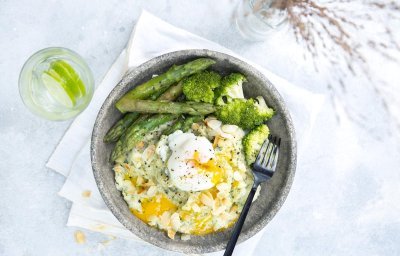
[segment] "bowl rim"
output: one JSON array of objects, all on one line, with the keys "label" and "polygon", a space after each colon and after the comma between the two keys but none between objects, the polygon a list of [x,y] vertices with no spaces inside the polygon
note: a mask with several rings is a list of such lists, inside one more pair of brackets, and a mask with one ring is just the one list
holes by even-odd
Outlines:
[{"label": "bowl rim", "polygon": [[250,70],[265,83],[262,84],[276,100],[281,108],[281,112],[285,124],[288,130],[289,159],[288,169],[284,185],[277,194],[278,199],[271,202],[270,210],[267,214],[263,215],[258,224],[250,227],[245,234],[243,231],[239,238],[238,244],[243,242],[252,237],[264,228],[280,209],[287,197],[294,179],[297,160],[297,145],[294,127],[291,116],[283,99],[273,84],[256,68],[244,61],[228,54],[216,51],[205,49],[188,49],[165,53],[153,58],[132,69],[129,69],[115,87],[113,88],[104,101],[97,115],[94,125],[91,138],[90,149],[91,162],[95,180],[100,193],[105,203],[109,209],[122,225],[134,234],[144,241],[164,249],[176,252],[189,253],[208,253],[223,250],[227,243],[219,243],[213,246],[183,246],[178,248],[163,240],[151,239],[145,233],[139,232],[139,229],[134,229],[127,223],[131,222],[118,209],[113,202],[112,196],[108,194],[102,189],[106,187],[100,173],[100,166],[97,165],[95,151],[95,139],[98,139],[100,118],[105,110],[105,103],[109,101],[111,96],[117,92],[121,86],[132,86],[126,79],[131,74],[140,71],[144,71],[166,58],[185,56],[189,55],[192,56],[204,57],[208,56],[212,58],[216,56],[221,59],[231,59],[243,66],[244,69]]}]

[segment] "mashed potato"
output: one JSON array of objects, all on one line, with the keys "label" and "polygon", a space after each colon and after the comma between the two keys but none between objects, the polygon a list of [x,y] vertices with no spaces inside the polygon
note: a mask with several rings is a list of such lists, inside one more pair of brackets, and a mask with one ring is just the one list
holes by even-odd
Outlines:
[{"label": "mashed potato", "polygon": [[237,219],[251,187],[253,181],[251,172],[245,163],[242,147],[242,140],[244,133],[242,129],[233,125],[222,125],[220,121],[210,117],[202,122],[193,124],[190,132],[198,136],[206,137],[212,144],[213,149],[212,168],[207,171],[214,171],[212,180],[213,184],[211,188],[199,191],[185,191],[178,188],[171,178],[170,171],[168,167],[168,160],[172,153],[168,145],[168,136],[155,136],[160,133],[152,133],[145,137],[143,141],[139,143],[129,155],[126,162],[117,164],[114,167],[117,188],[121,191],[132,213],[140,219],[152,226],[165,230],[170,238],[174,238],[176,233],[182,234],[182,239],[188,239],[190,234],[201,235],[225,229],[231,226]]}]

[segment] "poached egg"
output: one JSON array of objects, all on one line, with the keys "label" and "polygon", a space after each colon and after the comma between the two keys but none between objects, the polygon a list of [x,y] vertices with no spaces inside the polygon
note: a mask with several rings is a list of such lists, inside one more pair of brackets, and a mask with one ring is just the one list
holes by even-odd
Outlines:
[{"label": "poached egg", "polygon": [[173,184],[182,191],[199,191],[212,188],[221,178],[222,174],[222,170],[218,165],[215,158],[215,154],[212,143],[206,138],[202,136],[197,136],[190,132],[184,133],[179,130],[168,136],[168,146],[172,153],[169,158],[167,164],[169,175]]}]

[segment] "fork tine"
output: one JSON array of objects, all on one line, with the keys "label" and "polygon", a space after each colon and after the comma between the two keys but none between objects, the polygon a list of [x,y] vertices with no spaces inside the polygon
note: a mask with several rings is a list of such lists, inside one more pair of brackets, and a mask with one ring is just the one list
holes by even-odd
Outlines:
[{"label": "fork tine", "polygon": [[271,169],[272,169],[273,166],[277,157],[278,147],[277,145],[274,145],[274,147],[270,157],[266,165],[265,166],[266,168]]},{"label": "fork tine", "polygon": [[274,155],[276,150],[276,145],[272,145],[272,147],[270,153],[266,162],[263,166],[267,167],[267,165],[268,167],[271,161],[272,160],[274,159]]},{"label": "fork tine", "polygon": [[[262,166],[265,166],[267,161],[268,161],[271,155],[273,147],[274,147],[275,139],[275,137],[273,136],[269,136],[269,139],[270,143],[269,143],[264,155],[263,154],[263,159],[261,163]],[[271,144],[271,148],[270,146]]]},{"label": "fork tine", "polygon": [[272,170],[274,170],[277,163],[277,162],[279,155],[279,151],[281,140],[280,138],[277,138],[277,140],[274,151],[273,150],[273,154],[271,162],[266,165],[266,167]]},{"label": "fork tine", "polygon": [[263,144],[258,154],[255,162],[253,163],[257,164],[261,164],[261,161],[263,157],[264,156],[262,152],[267,149],[270,143],[269,139],[266,139],[263,143]]},{"label": "fork tine", "polygon": [[[262,165],[266,167],[267,167],[274,158],[277,146],[276,147],[277,139],[275,136],[273,139],[272,146],[270,152],[268,156],[268,159],[265,164]],[[265,157],[267,157],[266,155]]]},{"label": "fork tine", "polygon": [[279,157],[279,154],[281,142],[281,138],[278,138],[277,149],[275,162],[273,164],[272,168],[275,168]]}]

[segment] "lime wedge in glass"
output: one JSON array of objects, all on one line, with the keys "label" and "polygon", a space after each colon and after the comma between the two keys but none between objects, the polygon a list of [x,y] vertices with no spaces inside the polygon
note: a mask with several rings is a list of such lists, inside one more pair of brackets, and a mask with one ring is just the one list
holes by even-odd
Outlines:
[{"label": "lime wedge in glass", "polygon": [[25,105],[34,113],[49,120],[65,120],[76,116],[86,108],[92,99],[94,88],[93,74],[87,64],[81,56],[75,52],[69,49],[61,47],[50,47],[41,50],[33,54],[24,64],[21,70],[19,78],[19,89],[20,95]]},{"label": "lime wedge in glass", "polygon": [[74,94],[71,90],[71,89],[65,82],[57,73],[52,70],[48,70],[50,71],[44,71],[41,76],[42,81],[50,95],[58,102],[64,106],[68,108],[72,108],[75,105],[76,101]]},{"label": "lime wedge in glass", "polygon": [[55,60],[57,61],[53,61],[50,65],[50,70],[54,70],[65,82],[67,86],[71,89],[72,93],[78,98],[83,96],[87,93],[86,92],[85,86],[83,82],[72,66],[67,62],[64,60]]}]

